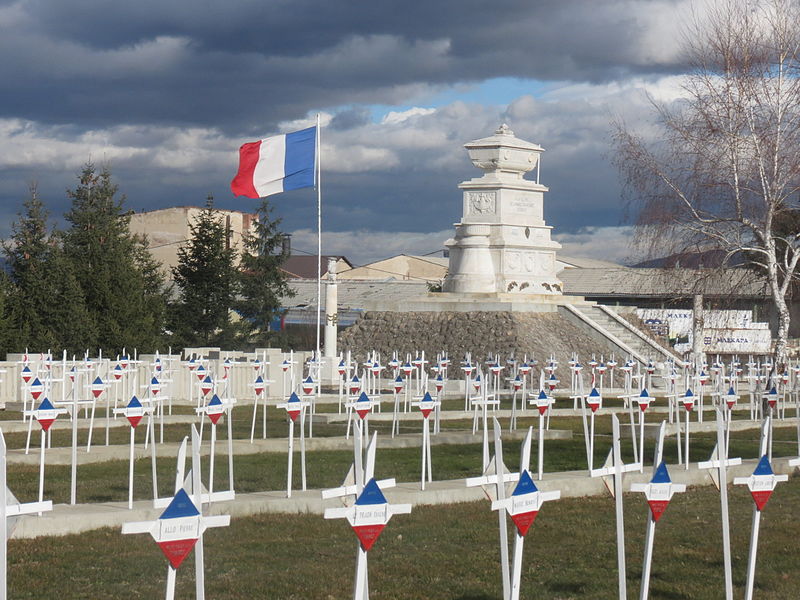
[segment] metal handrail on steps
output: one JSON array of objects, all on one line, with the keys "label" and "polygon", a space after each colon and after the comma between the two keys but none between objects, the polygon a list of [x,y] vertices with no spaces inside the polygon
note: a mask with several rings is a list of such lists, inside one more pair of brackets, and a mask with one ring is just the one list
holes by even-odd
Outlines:
[{"label": "metal handrail on steps", "polygon": [[624,342],[590,317],[571,305],[566,304],[559,307],[567,310],[586,323],[624,351],[640,362],[645,362],[646,358],[629,346]]},{"label": "metal handrail on steps", "polygon": [[684,367],[686,363],[671,351],[665,348],[650,338],[633,325],[621,317],[616,313],[605,305],[597,304],[596,307],[613,319],[627,330],[633,333],[640,339],[648,344],[663,355],[668,357],[674,361],[677,366]]}]

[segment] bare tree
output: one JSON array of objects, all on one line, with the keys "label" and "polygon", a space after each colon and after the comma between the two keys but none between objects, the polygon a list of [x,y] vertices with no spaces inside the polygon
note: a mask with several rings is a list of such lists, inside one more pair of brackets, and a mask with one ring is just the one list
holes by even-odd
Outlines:
[{"label": "bare tree", "polygon": [[726,258],[746,256],[765,279],[778,319],[774,361],[781,369],[786,363],[790,315],[786,300],[792,282],[796,278],[800,249],[798,231],[783,232],[778,224],[798,208],[797,195],[800,179],[800,12],[797,0],[727,0],[714,2],[702,17],[695,17],[685,36],[683,45],[689,69],[682,82],[682,98],[670,104],[652,101],[659,126],[658,142],[647,142],[620,121],[615,122],[614,142],[617,153],[615,160],[622,177],[627,198],[635,216],[639,243],[660,252],[723,250]]}]

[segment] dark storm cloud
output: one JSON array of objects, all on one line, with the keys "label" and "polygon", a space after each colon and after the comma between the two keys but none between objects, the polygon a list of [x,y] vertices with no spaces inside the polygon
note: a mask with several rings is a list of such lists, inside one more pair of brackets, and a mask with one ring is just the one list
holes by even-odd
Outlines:
[{"label": "dark storm cloud", "polygon": [[316,0],[229,0],[209,3],[187,0],[120,2],[111,5],[105,0],[30,0],[7,4],[0,12],[0,56],[0,75],[7,83],[0,105],[0,117],[18,117],[51,123],[70,122],[92,127],[123,123],[176,123],[221,126],[229,131],[270,130],[279,121],[294,118],[314,109],[362,103],[402,103],[424,87],[503,76],[598,82],[639,73],[664,72],[676,67],[669,53],[647,52],[643,41],[653,35],[652,6],[666,13],[672,2],[567,0],[487,2],[454,0],[420,3],[380,0],[365,2],[320,2]]},{"label": "dark storm cloud", "polygon": [[[462,213],[458,182],[478,176],[461,145],[490,134],[505,120],[519,136],[545,146],[542,182],[551,188],[545,199],[546,221],[581,247],[589,247],[598,227],[603,241],[620,238],[618,184],[607,159],[610,107],[634,119],[647,107],[635,91],[643,81],[658,86],[663,74],[678,71],[673,9],[689,0],[511,0],[492,3],[472,0],[323,2],[307,0],[159,0],[110,3],[106,0],[0,0],[0,77],[5,84],[0,99],[0,236],[6,235],[31,181],[38,181],[40,195],[57,221],[70,205],[64,190],[75,185],[76,173],[87,160],[109,165],[129,208],[139,211],[186,204],[202,205],[210,193],[219,207],[250,211],[259,203],[231,196],[228,184],[236,169],[236,148],[249,138],[309,126],[308,114],[323,111],[323,229],[354,259],[400,251],[424,251],[441,245]],[[300,190],[270,198],[287,231],[315,230],[315,191]],[[479,103],[463,102],[455,92],[497,77],[518,78],[537,93],[510,101],[520,90],[493,98],[493,84]],[[556,92],[541,85],[557,81]]]}]

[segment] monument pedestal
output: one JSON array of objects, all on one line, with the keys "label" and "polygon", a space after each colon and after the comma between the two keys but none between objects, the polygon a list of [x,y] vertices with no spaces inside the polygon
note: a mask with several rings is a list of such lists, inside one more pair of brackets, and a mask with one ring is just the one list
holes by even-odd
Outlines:
[{"label": "monument pedestal", "polygon": [[[538,168],[543,147],[517,138],[509,128],[503,124],[492,136],[464,144],[473,164],[484,171],[483,176],[461,183],[458,187],[463,190],[463,209],[461,221],[455,225],[455,235],[445,243],[450,252],[449,271],[443,285],[444,292],[459,294],[493,294],[500,298],[507,294],[515,296],[530,296],[534,303],[542,295],[562,295],[562,286],[556,275],[556,251],[561,245],[549,238],[551,229],[543,219],[543,195],[548,189],[538,182]],[[523,174],[537,168],[537,181],[525,180]]]},{"label": "monument pedestal", "polygon": [[475,293],[431,292],[425,295],[395,301],[385,300],[368,304],[365,309],[369,311],[402,312],[476,312],[480,311],[501,312],[556,312],[559,305],[587,305],[594,304],[578,296],[564,296],[556,294]]}]

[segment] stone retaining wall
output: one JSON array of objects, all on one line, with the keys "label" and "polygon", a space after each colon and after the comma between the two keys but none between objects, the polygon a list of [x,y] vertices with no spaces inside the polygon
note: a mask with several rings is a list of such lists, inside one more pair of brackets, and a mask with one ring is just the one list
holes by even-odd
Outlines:
[{"label": "stone retaining wall", "polygon": [[588,361],[592,354],[610,356],[612,351],[608,345],[589,336],[558,313],[484,312],[463,313],[457,312],[419,312],[409,313],[387,312],[367,312],[358,322],[339,335],[339,348],[344,351],[350,350],[359,360],[372,350],[379,352],[384,361],[396,350],[403,359],[408,352],[413,356],[424,349],[427,357],[435,357],[440,351],[447,351],[451,358],[461,359],[466,352],[471,352],[474,359],[483,359],[490,355],[499,354],[503,359],[513,353],[520,358],[525,354],[540,361],[546,360],[552,353],[563,367],[573,353],[577,353],[582,361]]}]

